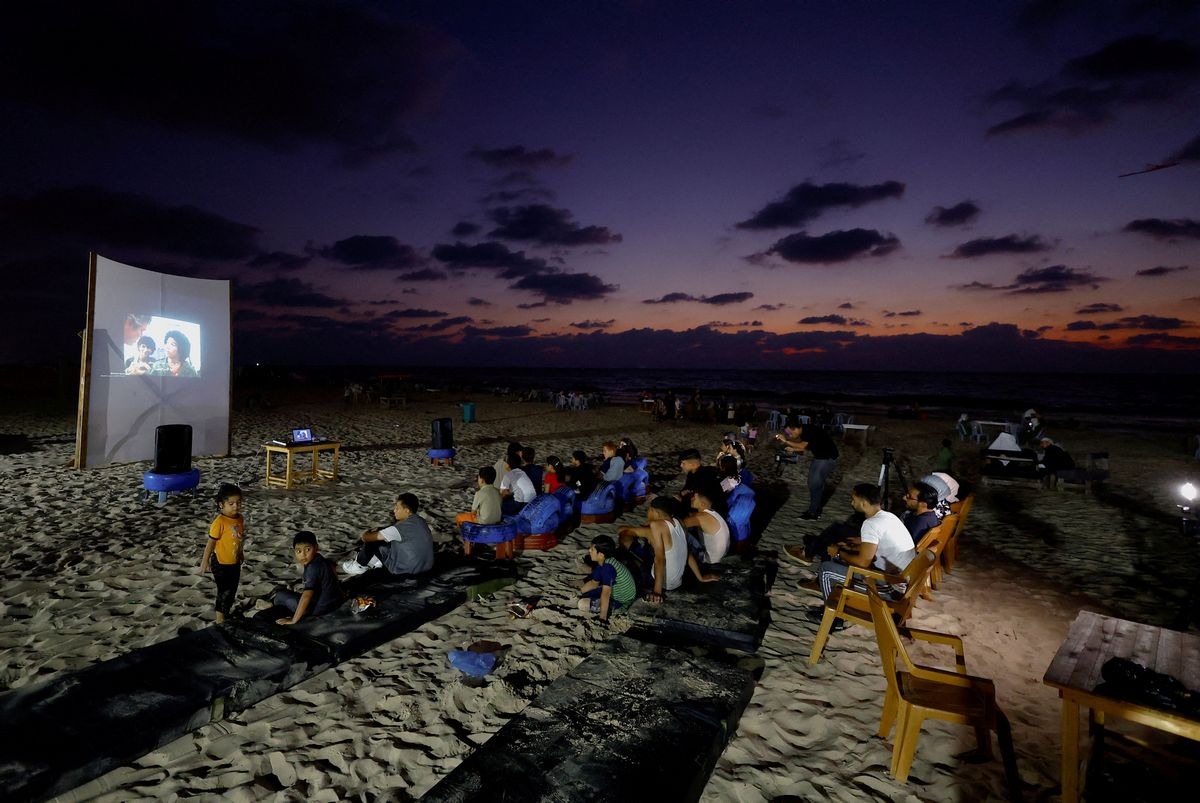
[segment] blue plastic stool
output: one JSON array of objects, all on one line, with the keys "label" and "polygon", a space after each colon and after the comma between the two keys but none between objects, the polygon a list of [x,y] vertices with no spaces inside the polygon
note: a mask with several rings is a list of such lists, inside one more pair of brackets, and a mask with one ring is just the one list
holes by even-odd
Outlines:
[{"label": "blue plastic stool", "polygon": [[515,553],[515,542],[518,536],[518,525],[516,517],[506,515],[499,523],[491,524],[480,524],[473,522],[464,522],[461,526],[461,535],[464,547],[464,554],[470,556],[473,544],[491,544],[496,546],[496,558],[513,557]]},{"label": "blue plastic stool", "polygon": [[194,468],[189,471],[180,473],[167,473],[145,472],[143,476],[143,484],[146,494],[157,493],[159,505],[166,504],[168,494],[196,488],[200,482],[201,472]]},{"label": "blue plastic stool", "polygon": [[456,454],[456,450],[452,448],[448,449],[431,449],[427,450],[427,455],[430,459],[431,466],[444,465],[453,465],[453,460]]}]

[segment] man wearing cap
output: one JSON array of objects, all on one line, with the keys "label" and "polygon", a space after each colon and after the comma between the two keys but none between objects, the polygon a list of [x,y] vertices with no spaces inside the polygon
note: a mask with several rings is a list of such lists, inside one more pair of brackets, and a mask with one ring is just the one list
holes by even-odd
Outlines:
[{"label": "man wearing cap", "polygon": [[808,510],[801,514],[801,519],[812,520],[819,519],[824,502],[827,478],[832,474],[839,456],[838,449],[824,429],[814,424],[796,425],[788,423],[776,438],[784,443],[788,451],[800,452],[809,451],[812,455],[808,478],[808,487],[810,494]]}]

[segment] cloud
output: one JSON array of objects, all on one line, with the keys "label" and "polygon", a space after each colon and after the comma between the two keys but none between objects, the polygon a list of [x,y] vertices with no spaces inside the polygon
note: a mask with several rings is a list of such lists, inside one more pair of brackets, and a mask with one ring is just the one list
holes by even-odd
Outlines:
[{"label": "cloud", "polygon": [[319,291],[311,283],[295,278],[276,278],[265,282],[236,285],[235,296],[239,301],[248,301],[267,306],[278,307],[327,309],[341,307],[349,303],[346,299],[336,298]]},{"label": "cloud", "polygon": [[470,297],[467,302],[470,306],[485,307],[495,306],[492,302],[476,297]]},{"label": "cloud", "polygon": [[472,236],[480,232],[483,228],[479,224],[468,221],[460,221],[451,229],[451,234],[456,237],[467,237]]},{"label": "cloud", "polygon": [[1146,218],[1132,221],[1124,227],[1122,231],[1144,234],[1159,240],[1174,241],[1181,239],[1200,239],[1200,221],[1186,218],[1181,218],[1168,220],[1159,218]]},{"label": "cloud", "polygon": [[433,310],[418,308],[411,308],[407,309],[396,309],[388,312],[382,317],[393,319],[430,318],[444,318],[448,316],[448,312],[437,310]]},{"label": "cloud", "polygon": [[105,43],[103,59],[87,48],[67,47],[62,4],[36,2],[8,12],[0,32],[0,50],[9,62],[23,67],[0,83],[0,97],[43,108],[71,119],[120,118],[185,131],[226,135],[285,151],[307,142],[334,146],[346,163],[358,164],[380,155],[413,150],[414,144],[400,125],[437,101],[445,87],[453,61],[463,49],[432,27],[405,24],[371,6],[324,0],[296,3],[285,0],[264,0],[248,4],[233,0],[202,3],[71,4],[69,30],[86,31],[89,41]]},{"label": "cloud", "polygon": [[850,310],[855,309],[855,305],[850,302],[844,302],[839,304],[837,308],[840,309]]},{"label": "cloud", "polygon": [[460,269],[498,269],[502,278],[513,279],[550,269],[544,260],[537,258],[527,258],[523,252],[512,252],[505,244],[492,242],[473,244],[458,242],[452,245],[443,244],[435,245],[431,252],[432,256],[450,267]]},{"label": "cloud", "polygon": [[922,315],[922,310],[890,311],[884,310],[884,318],[903,317],[916,317]]},{"label": "cloud", "polygon": [[448,280],[449,276],[444,272],[431,268],[424,268],[422,269],[401,274],[396,277],[396,281],[409,282],[438,281],[443,281]]},{"label": "cloud", "polygon": [[807,316],[797,321],[798,324],[803,325],[827,324],[843,326],[847,325],[847,318],[843,316],[835,314],[829,314],[818,316]]},{"label": "cloud", "polygon": [[1178,151],[1169,158],[1169,161],[1186,162],[1195,162],[1200,161],[1200,136],[1197,136],[1185,145]]},{"label": "cloud", "polygon": [[1127,328],[1153,330],[1172,330],[1181,328],[1189,324],[1188,322],[1176,317],[1169,317],[1150,315],[1141,315],[1120,318],[1114,324],[1122,328]]},{"label": "cloud", "polygon": [[505,148],[485,149],[476,147],[467,153],[468,158],[477,160],[494,168],[509,170],[532,170],[544,167],[565,166],[571,163],[573,156],[568,154],[560,154],[549,148],[531,150],[520,144]]},{"label": "cloud", "polygon": [[592,226],[580,227],[575,223],[569,210],[553,208],[542,203],[517,207],[501,207],[490,211],[489,216],[498,226],[487,235],[497,239],[534,242],[540,245],[552,245],[572,247],[586,245],[602,245],[621,241],[622,236],[602,226]]},{"label": "cloud", "polygon": [[798,227],[816,218],[829,209],[840,207],[858,208],[866,204],[891,198],[901,198],[906,186],[899,181],[888,181],[877,185],[857,185],[846,183],[836,183],[817,185],[807,182],[795,186],[787,192],[782,199],[769,203],[749,218],[736,224],[737,228],[751,230],[766,230],[787,227]]},{"label": "cloud", "polygon": [[759,310],[771,312],[781,310],[791,305],[784,303],[777,303],[773,304],[764,304],[754,307],[754,311],[759,311]]},{"label": "cloud", "polygon": [[506,326],[483,328],[468,326],[463,329],[463,334],[470,338],[502,339],[523,338],[533,334],[534,330],[530,327],[523,325]]},{"label": "cloud", "polygon": [[598,330],[607,329],[613,326],[615,319],[610,319],[605,321],[593,320],[588,320],[577,322],[573,322],[569,324],[570,327],[582,330]]},{"label": "cloud", "polygon": [[1127,338],[1125,342],[1127,346],[1154,346],[1158,345],[1186,347],[1200,347],[1200,337],[1170,335],[1161,333],[1135,335]]},{"label": "cloud", "polygon": [[405,331],[410,332],[442,332],[455,327],[468,323],[472,323],[474,319],[469,316],[454,316],[430,323],[407,328]]},{"label": "cloud", "polygon": [[531,291],[542,295],[542,303],[569,304],[576,300],[592,300],[599,299],[618,290],[619,286],[605,283],[601,278],[589,273],[547,272],[527,275],[510,285],[512,289]]},{"label": "cloud", "polygon": [[1077,331],[1094,330],[1099,328],[1099,326],[1096,322],[1088,320],[1077,320],[1067,324],[1065,328],[1068,331]]},{"label": "cloud", "polygon": [[309,264],[311,257],[298,255],[280,251],[266,252],[257,254],[246,263],[247,267],[256,268],[267,268],[289,272],[304,268]]},{"label": "cloud", "polygon": [[811,236],[804,232],[799,232],[780,239],[769,250],[746,258],[754,264],[760,264],[765,256],[774,254],[790,262],[806,264],[829,264],[850,261],[860,257],[879,257],[887,255],[899,247],[901,241],[893,235],[881,233],[875,230],[856,228],[848,230],[836,230],[817,236]]},{"label": "cloud", "polygon": [[1176,272],[1180,272],[1190,270],[1189,266],[1157,266],[1152,268],[1142,269],[1135,272],[1137,276],[1154,278],[1164,276]]},{"label": "cloud", "polygon": [[1083,306],[1076,310],[1076,314],[1083,315],[1089,315],[1107,313],[1123,312],[1125,308],[1121,304],[1099,302]]},{"label": "cloud", "polygon": [[1013,234],[1001,237],[979,238],[968,241],[958,245],[948,258],[960,259],[975,258],[997,254],[1012,254],[1035,253],[1049,250],[1053,247],[1038,235],[1028,236],[1021,236]]},{"label": "cloud", "polygon": [[1112,41],[1095,52],[1068,61],[1058,75],[1034,84],[1011,82],[991,93],[989,103],[1016,106],[1016,114],[990,127],[988,135],[1000,135],[1030,130],[1047,129],[1076,133],[1108,123],[1125,107],[1178,101],[1200,75],[1200,49],[1180,39],[1164,38],[1151,34],[1139,34]]},{"label": "cloud", "polygon": [[760,327],[764,325],[761,320],[749,320],[735,323],[726,321],[711,321],[703,325],[712,328],[727,328],[750,327]]},{"label": "cloud", "polygon": [[108,247],[143,250],[206,260],[234,259],[241,260],[252,259],[261,253],[256,243],[260,229],[190,206],[167,206],[145,195],[109,191],[96,187],[48,189],[27,196],[7,195],[0,198],[0,242],[9,253],[30,248],[44,249],[46,243],[73,244],[92,249]]},{"label": "cloud", "polygon": [[936,206],[933,210],[924,220],[927,224],[939,227],[950,227],[964,225],[975,220],[981,212],[980,207],[969,199],[950,207]]},{"label": "cloud", "polygon": [[1017,275],[1009,289],[1010,294],[1036,294],[1065,292],[1071,289],[1086,286],[1096,290],[1100,284],[1110,280],[1106,277],[1097,275],[1087,270],[1078,270],[1061,265],[1053,265],[1049,267],[1028,269]]},{"label": "cloud", "polygon": [[694,296],[690,294],[681,292],[672,292],[655,299],[646,299],[641,303],[648,304],[662,304],[686,302],[694,302],[717,306],[721,306],[745,302],[753,298],[754,294],[750,292],[723,293],[711,296]]},{"label": "cloud", "polygon": [[325,258],[356,270],[378,270],[415,268],[424,264],[424,259],[413,247],[403,243],[392,236],[384,235],[356,235],[335,242],[332,246],[317,249],[316,253]]}]

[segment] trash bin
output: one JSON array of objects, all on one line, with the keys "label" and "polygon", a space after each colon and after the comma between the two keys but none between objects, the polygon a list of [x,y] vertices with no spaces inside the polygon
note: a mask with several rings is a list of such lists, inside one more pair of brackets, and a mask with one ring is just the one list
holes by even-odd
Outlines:
[{"label": "trash bin", "polygon": [[475,423],[475,403],[463,403],[463,423]]}]

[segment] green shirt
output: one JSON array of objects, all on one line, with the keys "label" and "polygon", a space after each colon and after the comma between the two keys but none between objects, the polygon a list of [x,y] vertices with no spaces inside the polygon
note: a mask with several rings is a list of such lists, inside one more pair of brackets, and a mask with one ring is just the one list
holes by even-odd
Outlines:
[{"label": "green shirt", "polygon": [[636,596],[636,585],[630,572],[622,563],[614,558],[606,558],[603,564],[597,567],[595,578],[603,585],[612,585],[612,599],[618,602],[624,607],[628,607],[633,601]]}]

